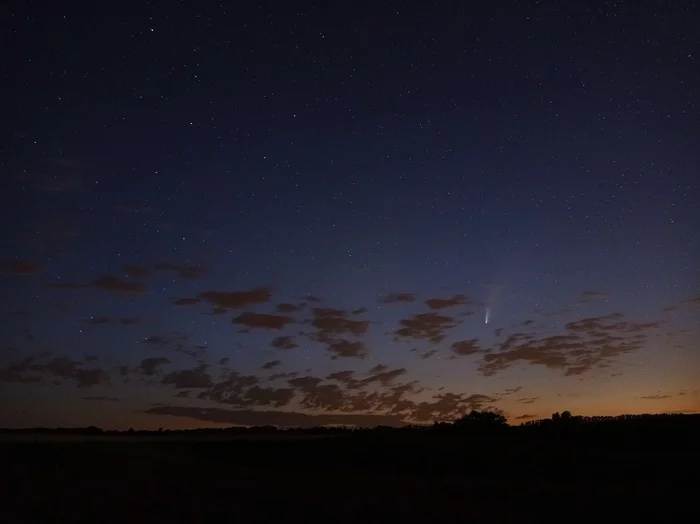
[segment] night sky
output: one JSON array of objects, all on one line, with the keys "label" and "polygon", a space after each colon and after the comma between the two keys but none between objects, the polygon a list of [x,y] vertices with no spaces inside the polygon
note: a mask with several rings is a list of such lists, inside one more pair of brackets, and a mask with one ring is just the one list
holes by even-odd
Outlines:
[{"label": "night sky", "polygon": [[184,428],[229,425],[402,424],[451,420],[472,409],[498,409],[514,424],[565,410],[584,415],[700,411],[700,68],[700,8],[696,2],[120,2],[26,2],[0,5],[0,146],[2,233],[0,251],[0,427],[99,425],[104,428]]}]

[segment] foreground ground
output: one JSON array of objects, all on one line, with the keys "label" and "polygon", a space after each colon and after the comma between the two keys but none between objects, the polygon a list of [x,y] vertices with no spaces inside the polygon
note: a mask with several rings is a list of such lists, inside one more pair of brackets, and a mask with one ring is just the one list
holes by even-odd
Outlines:
[{"label": "foreground ground", "polygon": [[0,483],[4,492],[3,522],[242,522],[307,521],[346,522],[365,521],[452,522],[614,522],[685,522],[692,513],[700,482],[697,444],[683,438],[651,444],[636,440],[600,443],[552,439],[467,438],[458,435],[436,436],[417,435],[408,437],[343,437],[323,439],[280,439],[201,442],[174,441],[50,442],[0,444]]}]

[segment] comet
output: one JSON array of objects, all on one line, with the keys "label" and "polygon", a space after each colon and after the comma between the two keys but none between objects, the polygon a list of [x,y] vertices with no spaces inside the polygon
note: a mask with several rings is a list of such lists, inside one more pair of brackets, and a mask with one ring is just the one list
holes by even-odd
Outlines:
[{"label": "comet", "polygon": [[485,324],[488,324],[490,319],[491,308],[489,307],[488,306],[485,310]]}]

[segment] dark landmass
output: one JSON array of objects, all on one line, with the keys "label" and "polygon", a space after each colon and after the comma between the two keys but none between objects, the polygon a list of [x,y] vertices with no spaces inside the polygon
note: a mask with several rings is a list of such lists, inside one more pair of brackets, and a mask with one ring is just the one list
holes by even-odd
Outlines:
[{"label": "dark landmass", "polygon": [[[0,446],[0,481],[4,487],[4,522],[270,522],[274,520],[344,522],[366,521],[489,522],[628,522],[693,522],[697,513],[694,502],[700,482],[700,415],[652,415],[605,417],[575,417],[567,413],[513,427],[497,414],[473,412],[452,424],[400,428],[283,430],[269,427],[147,432],[105,432],[98,428],[3,430],[4,435],[70,434],[86,437],[73,441],[7,441]],[[197,440],[176,436],[228,436],[232,439]]]}]

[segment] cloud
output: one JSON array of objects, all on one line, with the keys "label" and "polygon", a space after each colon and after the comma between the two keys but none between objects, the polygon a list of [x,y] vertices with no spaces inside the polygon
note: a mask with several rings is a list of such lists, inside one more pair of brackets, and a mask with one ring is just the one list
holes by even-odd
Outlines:
[{"label": "cloud", "polygon": [[41,382],[44,377],[54,377],[60,379],[66,379],[75,382],[77,387],[84,388],[109,382],[109,376],[107,372],[99,368],[84,368],[84,362],[71,360],[65,357],[56,357],[50,360],[45,359],[51,354],[45,353],[38,355],[32,355],[0,369],[0,381],[22,383]]},{"label": "cloud", "polygon": [[279,349],[290,350],[298,347],[298,344],[296,344],[291,336],[279,336],[274,338],[271,343],[272,347]]},{"label": "cloud", "polygon": [[521,398],[517,399],[518,402],[524,404],[532,404],[536,402],[541,397],[523,397],[525,398]]},{"label": "cloud", "polygon": [[152,274],[150,269],[134,265],[125,265],[123,268],[124,274],[130,278],[140,279],[147,278]]},{"label": "cloud", "polygon": [[173,406],[157,406],[143,412],[154,415],[166,415],[178,417],[184,417],[204,422],[249,426],[260,426],[269,425],[281,427],[296,427],[307,428],[330,425],[342,425],[359,427],[390,426],[401,426],[406,424],[398,416],[375,414],[358,415],[354,414],[311,414],[285,411],[242,410],[229,410],[218,408],[204,408]]},{"label": "cloud", "polygon": [[83,400],[95,401],[104,402],[118,402],[122,401],[119,398],[107,396],[82,396],[84,397],[79,397]]},{"label": "cloud", "polygon": [[347,311],[330,308],[312,308],[313,317],[311,324],[317,330],[311,335],[311,339],[325,344],[327,349],[334,354],[334,358],[343,358],[348,357],[363,358],[366,354],[366,349],[363,340],[348,340],[348,337],[362,337],[367,333],[370,321],[350,319]]},{"label": "cloud", "polygon": [[437,350],[433,350],[430,350],[420,355],[420,358],[423,359],[427,359],[431,357],[437,353]]},{"label": "cloud", "polygon": [[261,287],[251,289],[247,291],[234,292],[208,291],[203,292],[198,295],[199,298],[210,303],[214,306],[225,310],[232,309],[240,309],[269,302],[271,299],[271,291],[265,287]]},{"label": "cloud", "polygon": [[183,306],[194,305],[198,304],[203,300],[200,298],[177,298],[179,299],[174,299],[172,300],[172,304],[176,306]]},{"label": "cloud", "polygon": [[409,303],[415,301],[415,295],[412,293],[391,293],[380,298],[380,302],[384,304],[403,303]]},{"label": "cloud", "polygon": [[252,329],[255,328],[281,330],[288,324],[296,323],[296,320],[288,316],[249,312],[245,312],[231,320],[233,323],[240,324]]},{"label": "cloud", "polygon": [[673,395],[669,395],[657,394],[656,395],[644,396],[640,397],[640,398],[648,400],[659,400],[671,398],[673,397]]},{"label": "cloud", "polygon": [[465,295],[458,294],[453,297],[449,298],[432,298],[425,301],[425,303],[430,309],[435,310],[447,308],[468,303],[468,299]]},{"label": "cloud", "polygon": [[262,365],[260,369],[269,370],[274,369],[274,368],[279,366],[282,362],[279,360],[272,360],[274,361],[269,361]]},{"label": "cloud", "polygon": [[93,283],[93,287],[107,291],[118,292],[132,294],[141,294],[146,292],[146,287],[144,283],[133,281],[125,281],[113,276],[104,275],[100,277]]},{"label": "cloud", "polygon": [[587,290],[583,291],[578,301],[579,304],[587,303],[598,299],[602,299],[609,298],[611,295],[608,293],[597,291]]},{"label": "cloud", "polygon": [[276,313],[290,313],[302,310],[305,306],[304,304],[296,305],[288,303],[281,303],[276,305]]},{"label": "cloud", "polygon": [[360,341],[349,341],[340,339],[338,340],[332,340],[327,342],[327,349],[335,354],[330,358],[334,359],[341,358],[364,358],[367,353],[364,342]]},{"label": "cloud", "polygon": [[646,342],[648,333],[661,325],[657,322],[635,322],[623,321],[620,312],[608,315],[588,318],[566,323],[564,333],[538,338],[534,333],[514,333],[484,356],[479,370],[483,376],[490,376],[505,369],[515,363],[522,362],[563,371],[565,376],[580,375],[594,369],[607,367],[613,363],[616,357],[641,349]]},{"label": "cloud", "polygon": [[688,307],[700,307],[700,296],[689,299],[683,300],[677,303],[667,307],[662,310],[665,312],[674,312],[680,309]]},{"label": "cloud", "polygon": [[466,356],[478,353],[484,350],[479,346],[477,339],[472,339],[468,340],[459,341],[455,342],[450,346],[453,353],[458,356]]},{"label": "cloud", "polygon": [[3,272],[15,275],[30,275],[38,273],[41,269],[40,265],[25,259],[14,259],[8,260],[0,261],[0,268]]},{"label": "cloud", "polygon": [[532,414],[525,414],[515,417],[515,420],[527,420],[537,418],[537,416]]},{"label": "cloud", "polygon": [[164,357],[151,357],[142,360],[140,364],[141,373],[146,376],[154,376],[158,372],[158,368],[162,366],[170,363],[170,360]]},{"label": "cloud", "polygon": [[211,387],[213,384],[211,377],[206,370],[208,366],[201,365],[196,368],[174,371],[165,375],[162,380],[162,385],[171,385],[177,389],[198,389]]},{"label": "cloud", "polygon": [[434,313],[420,313],[408,318],[402,319],[400,322],[401,327],[394,332],[395,340],[410,338],[411,339],[426,340],[432,343],[440,343],[446,336],[446,331],[458,325],[458,321],[452,317],[447,316]]}]

